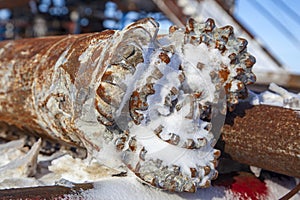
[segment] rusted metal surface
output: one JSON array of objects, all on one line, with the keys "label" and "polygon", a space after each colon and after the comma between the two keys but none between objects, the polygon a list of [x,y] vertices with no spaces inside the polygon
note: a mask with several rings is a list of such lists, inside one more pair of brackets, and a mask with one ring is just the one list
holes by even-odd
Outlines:
[{"label": "rusted metal surface", "polygon": [[[240,98],[246,97],[247,92],[245,86],[255,81],[255,76],[251,71],[256,59],[247,50],[247,40],[234,37],[233,27],[229,26],[218,28],[212,18],[203,23],[190,19],[183,30],[173,27],[165,37],[165,41],[157,40],[158,24],[152,17],[137,21],[120,31],[107,31],[82,35],[52,37],[3,42],[0,46],[0,120],[13,124],[20,128],[52,137],[62,141],[85,147],[95,158],[99,154],[103,163],[112,166],[126,166],[143,180],[156,187],[173,191],[195,192],[197,188],[209,186],[211,180],[217,178],[216,165],[220,152],[213,148],[223,121],[225,105],[233,108]],[[179,121],[184,121],[184,125],[174,129],[174,117]],[[212,119],[215,104],[217,105],[215,113],[223,117]],[[177,72],[171,73],[168,66]],[[183,150],[185,155],[178,157]],[[192,130],[196,135],[189,135]],[[198,84],[199,81],[209,85]],[[191,110],[186,116],[186,110]],[[162,130],[157,130],[158,124]],[[192,159],[191,163],[184,161]],[[194,62],[190,57],[195,56]],[[155,133],[160,136],[152,137]],[[106,153],[111,150],[112,154]],[[207,56],[208,60],[202,58]],[[162,111],[160,107],[167,110]]]},{"label": "rusted metal surface", "polygon": [[242,104],[239,104],[235,110],[227,115],[225,124],[222,133],[222,142],[224,146],[224,152],[230,155],[232,159],[236,160],[242,163],[255,166],[278,173],[300,178],[300,113],[292,110],[266,105],[252,106],[246,103]]},{"label": "rusted metal surface", "polygon": [[86,190],[93,189],[94,187],[92,183],[85,183],[81,184],[76,184],[72,187],[58,186],[60,185],[52,186],[28,187],[29,188],[17,188],[2,190],[0,190],[0,198],[1,200],[22,199],[29,199],[27,200],[34,199],[69,199],[65,196],[68,195],[77,195],[77,199],[83,199],[80,195],[80,193]]},{"label": "rusted metal surface", "polygon": [[[138,63],[143,62],[142,51],[125,43],[125,39],[130,45],[136,37],[141,45],[152,40],[146,33],[136,33],[132,30],[147,31],[157,26],[150,18],[130,26],[122,32],[108,31],[97,33],[81,35],[52,37],[4,42],[0,43],[0,120],[13,124],[22,129],[48,136],[77,145],[84,146],[84,142],[98,150],[100,146],[96,140],[100,140],[104,131],[112,131],[113,115],[109,116],[112,112],[109,106],[117,102],[121,89],[111,95],[109,89],[114,89],[115,81],[123,78],[131,73],[128,67],[135,67]],[[224,144],[224,151],[237,161],[291,176],[300,177],[299,156],[299,144],[300,124],[299,115],[294,111],[282,108],[269,106],[257,106],[251,107],[240,104],[234,112],[228,114],[222,137]],[[97,98],[92,105],[103,107],[96,109],[99,114],[96,122],[111,128],[99,131],[98,136],[93,133],[89,135],[73,125],[80,115],[85,115],[89,110],[80,110],[90,96]],[[117,148],[122,149],[126,140],[127,131],[110,140],[118,142]],[[150,86],[138,94],[144,98],[152,92]],[[169,62],[165,54],[159,54],[159,58],[166,63]],[[250,69],[254,62],[251,56],[246,62]],[[246,48],[244,40],[240,40],[241,53]],[[121,70],[126,71],[125,75],[119,77]],[[211,19],[207,23],[214,25]],[[136,147],[132,145],[133,153]],[[117,40],[110,40],[113,36]],[[120,47],[115,43],[120,42]],[[96,103],[101,100],[106,102]],[[112,84],[108,88],[108,82]],[[95,76],[92,80],[91,75]]]},{"label": "rusted metal surface", "polygon": [[[68,73],[71,79],[78,73],[78,67],[79,63],[78,59],[82,52],[95,42],[100,40],[104,41],[112,35],[115,31],[105,31],[100,33],[76,35],[61,36],[30,39],[2,42],[0,44],[0,111],[0,120],[15,125],[19,128],[45,135],[55,139],[57,137],[49,134],[49,127],[43,128],[41,126],[36,109],[38,107],[43,107],[32,95],[40,92],[45,88],[50,87],[51,81],[54,77],[54,66],[60,57],[67,49],[72,48],[67,57],[69,61],[63,66]],[[74,143],[68,135],[57,138]],[[58,122],[54,122],[56,125]]]},{"label": "rusted metal surface", "polygon": [[288,193],[281,198],[279,199],[282,200],[289,200],[290,199],[299,192],[300,192],[300,184],[297,185],[297,186]]}]

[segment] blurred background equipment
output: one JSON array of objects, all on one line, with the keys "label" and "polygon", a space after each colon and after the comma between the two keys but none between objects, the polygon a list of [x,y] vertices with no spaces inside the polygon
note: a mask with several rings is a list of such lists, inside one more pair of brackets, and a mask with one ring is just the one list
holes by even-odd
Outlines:
[{"label": "blurred background equipment", "polygon": [[300,55],[300,38],[299,34],[300,28],[300,18],[296,11],[300,6],[296,1],[288,0],[267,1],[237,0],[150,0],[146,1],[138,0],[99,0],[95,1],[91,0],[0,0],[0,40],[56,35],[75,34],[101,31],[105,29],[121,29],[130,23],[139,19],[147,17],[152,17],[160,23],[162,32],[159,34],[163,34],[168,31],[168,27],[173,24],[182,27],[190,16],[202,21],[208,18],[213,18],[218,26],[231,25],[235,28],[237,34],[249,41],[248,50],[253,53],[256,58],[257,62],[254,68],[254,72],[257,76],[257,83],[251,89],[257,91],[261,91],[265,90],[270,82],[274,82],[293,91],[300,92],[300,74],[300,68],[297,55]]}]

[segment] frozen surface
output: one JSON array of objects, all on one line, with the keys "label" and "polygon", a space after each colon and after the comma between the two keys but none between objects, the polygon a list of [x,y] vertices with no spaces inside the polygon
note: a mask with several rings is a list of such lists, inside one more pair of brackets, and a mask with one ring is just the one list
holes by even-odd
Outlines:
[{"label": "frozen surface", "polygon": [[[174,164],[180,167],[184,175],[191,176],[191,168],[208,166],[210,170],[210,179],[215,176],[213,162],[215,154],[212,146],[216,135],[208,135],[204,127],[207,125],[205,121],[199,122],[189,116],[191,110],[197,117],[199,113],[193,111],[194,100],[189,90],[194,91],[193,95],[202,97],[196,100],[204,103],[207,102],[218,101],[217,93],[217,87],[213,81],[211,72],[220,70],[219,66],[231,64],[227,56],[221,55],[219,51],[214,49],[210,50],[203,44],[196,46],[189,44],[179,44],[183,39],[183,32],[179,31],[170,39],[165,38],[161,42],[162,47],[150,55],[146,55],[151,70],[157,68],[163,76],[156,79],[153,83],[156,94],[151,95],[147,98],[148,110],[139,109],[139,114],[143,114],[145,120],[139,121],[143,125],[148,125],[149,130],[145,131],[145,127],[136,125],[130,126],[130,131],[140,142],[138,148],[146,147],[148,153],[145,158],[149,160],[162,158],[162,163],[168,167]],[[128,172],[128,177],[111,177],[118,172],[99,163],[118,165],[119,163],[117,159],[121,154],[114,151],[115,146],[101,146],[102,139],[95,132],[102,132],[88,120],[96,114],[92,112],[84,112],[83,120],[75,121],[80,129],[92,135],[102,148],[97,161],[91,158],[83,160],[66,155],[62,152],[48,159],[38,156],[41,140],[35,143],[30,150],[24,149],[22,140],[0,145],[0,152],[5,152],[0,155],[0,188],[14,187],[62,184],[72,187],[72,183],[95,182],[94,189],[83,192],[84,199],[131,199],[239,199],[239,194],[235,194],[228,188],[216,186],[206,189],[202,189],[193,194],[185,194],[171,193],[153,188],[138,181],[134,174]],[[269,104],[299,110],[299,94],[293,94],[271,83],[270,90],[274,92],[266,92],[259,95],[252,94],[250,98],[253,104]],[[184,140],[189,139],[188,131],[195,132],[197,136],[205,137],[208,142],[203,150],[183,149],[174,145],[169,145],[151,134],[161,123],[161,115],[165,119],[164,124],[168,129],[159,136],[165,140],[170,139],[168,133],[175,132]],[[146,67],[145,63],[140,63],[134,76],[128,77],[124,83],[127,89],[120,111],[125,104],[133,90],[137,90],[148,83],[152,83],[150,78],[154,71],[145,71]],[[266,179],[265,182],[268,189],[267,194],[270,199],[277,199],[287,192],[295,185],[292,179],[281,181]],[[171,112],[166,103],[167,97],[176,98],[182,108]],[[239,82],[233,79],[229,92],[239,91]],[[48,103],[55,114],[60,107],[54,104],[56,100],[51,98]],[[83,109],[91,108],[87,105],[95,103],[90,99],[83,104]],[[181,68],[185,70],[185,80],[179,80]],[[201,176],[198,182],[203,186],[208,177]],[[163,49],[167,47],[174,47],[174,55]],[[228,69],[232,77],[236,76],[235,71]],[[161,56],[170,59],[170,62],[162,60]],[[180,67],[179,57],[184,65]],[[205,170],[201,168],[201,173],[205,174]],[[84,62],[84,56],[79,61]],[[140,82],[135,82],[138,76]],[[101,160],[104,156],[108,160]],[[212,66],[209,69],[203,66]],[[201,59],[197,56],[202,55]],[[194,124],[199,125],[195,128]]]},{"label": "frozen surface", "polygon": [[226,191],[225,191],[223,187],[217,187],[200,190],[195,194],[190,194],[184,193],[186,194],[171,193],[167,192],[151,187],[144,185],[135,178],[133,177],[124,177],[122,178],[112,178],[104,179],[94,184],[95,188],[87,191],[82,194],[85,199],[96,199],[100,197],[103,199],[111,200],[126,199],[143,199],[162,200],[160,199],[169,200],[196,199],[213,199],[215,200],[220,199],[224,199],[225,195],[229,198],[233,198],[233,195]]},{"label": "frozen surface", "polygon": [[298,94],[290,92],[279,86],[274,83],[271,83],[269,87],[270,91],[266,91],[260,94],[250,93],[249,99],[250,101],[253,105],[269,105],[282,107],[291,109],[299,111],[300,109],[300,93]]},{"label": "frozen surface", "polygon": [[[63,153],[59,152],[51,156],[39,156],[36,161],[38,166],[36,172],[33,176],[22,174],[22,177],[16,170],[17,177],[3,170],[4,166],[0,166],[1,172],[1,177],[5,176],[5,179],[0,179],[0,189],[23,187],[29,187],[49,185],[54,185],[54,184],[70,186],[74,183],[94,182],[94,188],[83,192],[79,195],[68,195],[66,199],[76,199],[80,196],[87,200],[92,199],[112,199],[116,200],[121,199],[164,199],[168,200],[193,199],[210,199],[214,200],[223,199],[240,199],[240,194],[232,192],[228,187],[218,186],[213,186],[209,188],[199,190],[195,193],[171,193],[146,185],[140,181],[132,174],[128,173],[127,177],[112,177],[113,174],[116,174],[116,171],[103,166],[92,159],[88,159],[82,160]],[[290,178],[271,177],[265,179],[264,182],[267,188],[267,196],[263,196],[263,199],[278,199],[291,190],[295,185],[297,180]],[[23,166],[23,171],[29,167],[24,162],[24,156],[34,155],[40,142],[37,142],[34,148],[30,151],[23,150],[23,154],[19,158],[15,158],[10,160],[4,154],[0,154],[0,160],[9,162],[9,166]],[[23,140],[16,140],[9,143],[0,145],[0,150],[8,152],[14,151],[19,152],[23,148],[22,144]],[[295,200],[300,198],[299,193],[291,199]],[[49,171],[39,169],[43,166],[49,169]]]},{"label": "frozen surface", "polygon": [[[10,154],[1,154],[5,158],[1,159],[4,164],[0,167],[0,181],[4,181],[11,178],[26,178],[31,176],[35,174],[36,171],[37,159],[40,147],[41,147],[41,139],[37,141],[27,153],[23,153],[17,149],[17,150],[13,147],[21,147],[18,145],[6,145],[8,152],[12,149],[11,154],[14,154],[12,158],[8,157],[5,156]],[[7,162],[9,163],[5,164],[5,160],[9,161]],[[1,149],[5,149],[5,146],[4,148]]]},{"label": "frozen surface", "polygon": [[[212,199],[210,200],[229,199],[242,199],[241,195],[233,192],[229,189],[221,186],[216,186],[205,189],[198,190],[196,193],[171,193],[160,190],[143,184],[133,177],[115,177],[113,178],[106,178],[94,184],[95,189],[88,190],[82,193],[83,199],[99,199],[100,196],[103,199],[111,200],[132,199],[149,199],[158,200],[162,199],[169,200],[181,200],[186,199],[202,200]],[[257,199],[278,199],[288,192],[294,187],[294,183],[287,179],[278,179],[273,179],[265,180],[267,188],[267,196],[262,195],[261,197],[258,193]],[[300,198],[300,194],[296,194],[291,200],[295,200]],[[73,195],[68,195],[66,199],[78,197]]]}]

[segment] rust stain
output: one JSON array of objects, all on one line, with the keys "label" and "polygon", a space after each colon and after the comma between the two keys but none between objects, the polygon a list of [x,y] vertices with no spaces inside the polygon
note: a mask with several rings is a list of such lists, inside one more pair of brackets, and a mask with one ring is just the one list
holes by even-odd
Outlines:
[{"label": "rust stain", "polygon": [[240,103],[233,112],[227,113],[226,121],[222,131],[222,140],[225,144],[224,151],[229,154],[233,159],[246,164],[255,166],[279,173],[300,178],[300,159],[296,156],[300,154],[300,118],[298,113],[292,110],[279,107],[264,105],[255,106],[245,103]]},{"label": "rust stain", "polygon": [[221,70],[219,72],[219,77],[224,81],[222,82],[226,82],[228,79],[230,72],[228,69],[228,67],[224,66],[223,66]]},{"label": "rust stain", "polygon": [[105,87],[101,84],[100,84],[96,91],[97,95],[104,101],[109,104],[111,104],[112,100],[112,97],[108,95]]},{"label": "rust stain", "polygon": [[84,53],[90,45],[102,40],[104,40],[112,36],[112,35],[116,32],[112,30],[108,30],[100,33],[96,33],[88,35],[85,34],[80,36],[70,47],[70,49],[67,56],[68,62],[65,63],[62,67],[70,76],[72,83],[74,83],[79,69],[80,63],[79,59],[80,55]]},{"label": "rust stain", "polygon": [[231,82],[230,82],[226,83],[226,85],[224,87],[226,94],[228,94],[232,85]]},{"label": "rust stain", "polygon": [[170,60],[169,56],[165,53],[161,52],[159,56],[159,57],[164,63],[168,64],[170,61]]},{"label": "rust stain", "polygon": [[246,59],[244,63],[246,64],[244,65],[248,68],[251,68],[256,62],[256,61],[255,57],[250,55],[249,58]]},{"label": "rust stain", "polygon": [[112,73],[113,75],[112,71],[105,71],[105,72],[102,77],[101,80],[102,81],[108,82],[112,82],[113,80]]}]

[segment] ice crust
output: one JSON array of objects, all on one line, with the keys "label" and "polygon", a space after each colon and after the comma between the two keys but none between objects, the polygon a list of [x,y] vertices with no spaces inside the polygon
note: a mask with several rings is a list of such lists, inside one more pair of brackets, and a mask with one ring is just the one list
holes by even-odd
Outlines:
[{"label": "ice crust", "polygon": [[248,101],[252,104],[255,105],[269,105],[287,108],[298,111],[300,111],[300,92],[299,94],[293,93],[288,91],[282,87],[279,86],[274,83],[271,83],[269,87],[269,91],[266,91],[259,94],[256,94],[252,92],[250,92],[249,98],[245,100]]}]

